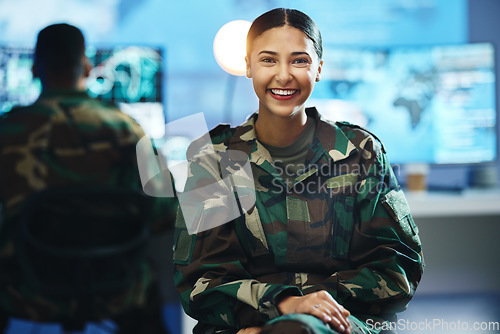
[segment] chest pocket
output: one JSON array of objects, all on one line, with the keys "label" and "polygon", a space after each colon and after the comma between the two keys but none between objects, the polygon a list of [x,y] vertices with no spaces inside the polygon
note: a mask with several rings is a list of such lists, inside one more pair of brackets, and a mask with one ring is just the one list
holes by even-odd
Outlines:
[{"label": "chest pocket", "polygon": [[329,268],[340,260],[347,259],[351,236],[354,219],[354,198],[343,194],[337,194],[333,196],[327,192],[307,200],[292,196],[288,196],[286,200],[287,214],[286,264],[299,264],[304,267]]},{"label": "chest pocket", "polygon": [[[244,233],[246,242],[242,244],[246,249],[249,254],[253,257],[270,254],[268,248],[269,248],[264,230],[262,225],[257,207],[254,207],[250,212],[246,212],[244,217],[245,225]],[[238,224],[237,228],[241,227]]]}]

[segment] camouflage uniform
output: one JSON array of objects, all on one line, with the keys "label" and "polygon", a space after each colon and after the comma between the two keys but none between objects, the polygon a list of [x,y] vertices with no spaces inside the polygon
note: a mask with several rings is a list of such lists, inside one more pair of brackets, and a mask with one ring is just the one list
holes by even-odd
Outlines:
[{"label": "camouflage uniform", "polygon": [[[3,208],[0,227],[0,311],[19,317],[42,321],[56,319],[72,311],[70,301],[52,299],[42,295],[20,282],[12,239],[12,235],[16,216],[29,196],[48,187],[88,185],[101,186],[117,186],[140,190],[141,186],[135,153],[137,143],[144,135],[142,128],[131,118],[115,107],[90,98],[85,92],[69,90],[44,92],[33,105],[14,109],[0,118],[0,203]],[[128,307],[144,305],[146,291],[151,281],[151,269],[144,263],[141,278],[133,287],[107,301],[107,312],[114,313]],[[166,199],[160,201],[155,199],[156,220],[157,228],[164,228],[173,223],[177,207],[174,200]]]},{"label": "camouflage uniform", "polygon": [[[174,261],[176,265],[175,280],[185,312],[198,321],[194,333],[213,333],[224,329],[231,334],[244,327],[261,326],[280,316],[277,306],[278,298],[288,295],[298,296],[325,289],[363,324],[369,319],[380,321],[394,318],[396,312],[403,311],[415,292],[423,271],[423,260],[417,228],[410,214],[408,205],[382,147],[370,133],[356,126],[340,122],[334,124],[322,119],[314,108],[307,108],[307,115],[316,119],[316,134],[308,151],[304,170],[296,179],[292,189],[286,188],[268,152],[256,138],[254,127],[257,113],[240,127],[219,126],[210,133],[221,167],[227,150],[238,150],[248,154],[255,182],[256,205],[240,217],[220,226],[192,235],[188,234],[181,213],[177,217]],[[203,155],[189,150],[190,167],[185,192],[213,182],[216,178],[214,171]],[[207,203],[200,203],[202,211],[207,209]]]}]

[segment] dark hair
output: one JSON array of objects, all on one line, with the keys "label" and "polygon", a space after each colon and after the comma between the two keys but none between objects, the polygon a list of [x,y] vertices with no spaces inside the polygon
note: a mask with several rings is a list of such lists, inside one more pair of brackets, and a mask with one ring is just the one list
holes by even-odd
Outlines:
[{"label": "dark hair", "polygon": [[249,30],[247,37],[247,55],[250,54],[251,44],[253,40],[266,31],[270,29],[287,25],[301,30],[308,38],[312,40],[316,53],[320,61],[322,59],[323,51],[321,34],[316,24],[309,16],[302,12],[294,9],[280,8],[276,8],[261,15],[254,20]]},{"label": "dark hair", "polygon": [[82,58],[85,52],[85,43],[83,34],[78,28],[64,23],[50,25],[43,29],[39,32],[35,49],[34,58],[35,66],[41,69],[57,72],[66,71],[70,71],[75,72],[80,69],[82,62]]}]

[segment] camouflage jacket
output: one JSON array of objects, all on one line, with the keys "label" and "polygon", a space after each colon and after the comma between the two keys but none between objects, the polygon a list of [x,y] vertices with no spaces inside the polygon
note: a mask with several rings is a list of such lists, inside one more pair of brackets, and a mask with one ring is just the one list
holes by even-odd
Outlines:
[{"label": "camouflage jacket", "polygon": [[[314,108],[307,108],[308,117],[316,117],[316,134],[308,151],[304,169],[295,180],[293,188],[287,188],[278,173],[268,152],[257,139],[254,128],[257,113],[239,127],[220,126],[210,133],[218,162],[223,167],[227,150],[242,151],[248,155],[255,184],[255,205],[237,218],[225,224],[190,235],[180,213],[177,218],[174,260],[176,266],[175,281],[184,309],[188,315],[199,321],[194,333],[208,333],[220,329],[235,329],[260,325],[280,315],[277,309],[277,302],[281,296],[306,294],[325,289],[341,304],[361,319],[372,317],[388,318],[405,309],[413,295],[423,273],[423,260],[417,228],[412,218],[404,195],[398,184],[383,148],[373,135],[357,126],[340,122],[334,124],[322,119]],[[205,159],[206,155],[191,152],[189,174],[184,193],[218,180],[216,173],[227,174],[221,166],[218,171]],[[210,201],[201,204],[199,217],[202,221]]]},{"label": "camouflage jacket", "polygon": [[[70,302],[53,300],[34,291],[19,280],[19,269],[15,261],[15,248],[12,240],[15,219],[29,196],[48,187],[67,186],[113,186],[141,190],[141,186],[136,157],[136,144],[145,135],[138,123],[115,107],[90,98],[85,92],[69,90],[44,92],[32,106],[15,108],[0,118],[0,205],[2,209],[0,221],[0,308],[9,313],[21,317],[28,317],[33,320],[46,320],[71,311]],[[145,264],[141,279],[129,290],[110,299],[107,311],[114,312],[131,305],[143,305],[145,291],[151,279],[151,272]],[[152,199],[158,224],[173,224],[177,207],[174,201],[166,199]]]}]

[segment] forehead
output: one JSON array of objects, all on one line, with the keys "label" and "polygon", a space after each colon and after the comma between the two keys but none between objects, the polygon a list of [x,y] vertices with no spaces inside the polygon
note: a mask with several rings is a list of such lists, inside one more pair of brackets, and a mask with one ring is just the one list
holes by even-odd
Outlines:
[{"label": "forehead", "polygon": [[309,53],[312,57],[314,53],[314,46],[312,40],[304,33],[299,29],[289,26],[283,26],[270,29],[255,38],[251,44],[251,53],[258,53],[262,51],[271,51],[279,53],[288,53],[300,51]]}]

